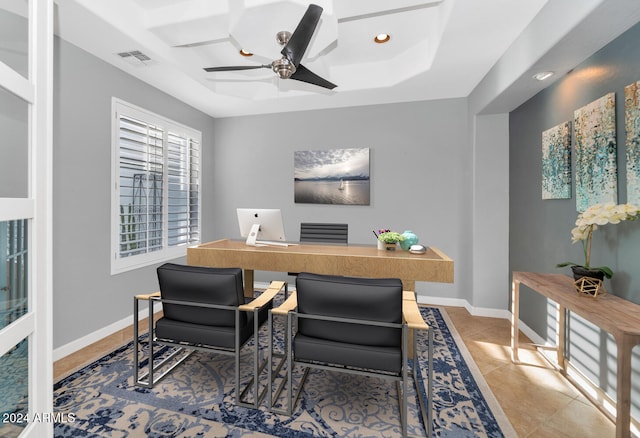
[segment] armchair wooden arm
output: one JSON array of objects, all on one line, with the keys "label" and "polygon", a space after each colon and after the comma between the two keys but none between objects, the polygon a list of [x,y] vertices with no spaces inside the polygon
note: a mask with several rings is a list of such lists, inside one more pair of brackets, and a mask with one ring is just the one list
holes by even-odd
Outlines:
[{"label": "armchair wooden arm", "polygon": [[271,312],[276,315],[286,315],[290,311],[294,310],[297,306],[297,299],[296,292],[292,292],[286,301],[279,306],[271,310]]},{"label": "armchair wooden arm", "polygon": [[415,299],[403,299],[403,317],[405,321],[410,329],[423,330],[428,330],[430,327],[424,320],[420,312],[419,308]]},{"label": "armchair wooden arm", "polygon": [[257,308],[261,308],[275,297],[278,293],[284,289],[286,282],[282,281],[272,281],[267,289],[258,297],[253,300],[249,303],[240,305],[239,308],[240,311],[247,311],[252,312]]},{"label": "armchair wooden arm", "polygon": [[160,291],[158,291],[153,293],[147,294],[140,294],[135,296],[135,299],[140,300],[146,300],[157,297],[159,298],[160,296]]},{"label": "armchair wooden arm", "polygon": [[416,301],[416,296],[414,291],[403,291],[403,300],[411,300]]}]

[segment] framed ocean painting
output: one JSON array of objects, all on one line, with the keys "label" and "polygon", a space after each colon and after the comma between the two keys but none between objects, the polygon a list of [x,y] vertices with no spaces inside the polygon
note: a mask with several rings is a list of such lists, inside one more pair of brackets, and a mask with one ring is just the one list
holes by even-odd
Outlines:
[{"label": "framed ocean painting", "polygon": [[626,141],[626,166],[627,188],[627,202],[640,207],[640,81],[638,81],[624,88],[625,102],[625,119]]},{"label": "framed ocean painting", "polygon": [[576,160],[576,205],[577,211],[582,212],[591,205],[610,202],[617,203],[617,156],[615,110],[615,93],[610,93],[574,111],[574,129]]},{"label": "framed ocean painting", "polygon": [[570,122],[567,121],[542,132],[542,199],[566,199],[571,198],[571,131]]},{"label": "framed ocean painting", "polygon": [[325,204],[370,205],[370,179],[369,148],[349,148],[347,149],[312,150],[294,152],[294,203]]}]

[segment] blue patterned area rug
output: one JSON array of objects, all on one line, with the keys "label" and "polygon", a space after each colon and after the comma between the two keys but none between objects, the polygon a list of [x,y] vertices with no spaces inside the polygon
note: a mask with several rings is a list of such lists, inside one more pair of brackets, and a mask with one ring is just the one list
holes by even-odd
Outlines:
[{"label": "blue patterned area rug", "polygon": [[[300,399],[291,417],[269,413],[265,400],[259,410],[234,406],[233,357],[197,352],[152,389],[139,388],[132,384],[133,344],[132,342],[58,382],[54,387],[54,411],[73,415],[75,421],[55,424],[55,437],[270,437],[400,437],[400,422],[395,381],[321,370],[311,370]],[[434,328],[434,435],[440,437],[515,437],[513,429],[481,376],[444,310],[424,306],[421,311],[427,322]],[[414,393],[409,393],[409,435],[425,436]],[[419,333],[417,339],[419,351],[426,352],[426,336]],[[420,360],[421,373],[426,376],[426,357]],[[247,357],[243,360],[250,365],[249,349],[245,347]],[[424,382],[420,380],[420,390],[425,391]],[[283,336],[280,328],[276,337]],[[266,382],[266,370],[262,377]]]}]

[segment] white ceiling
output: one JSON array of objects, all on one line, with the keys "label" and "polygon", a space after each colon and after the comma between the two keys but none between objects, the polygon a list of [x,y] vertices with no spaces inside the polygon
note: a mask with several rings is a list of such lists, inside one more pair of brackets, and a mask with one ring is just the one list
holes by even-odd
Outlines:
[{"label": "white ceiling", "polygon": [[[470,94],[523,33],[547,3],[578,3],[578,0],[314,0],[324,11],[302,63],[317,74],[338,85],[333,91],[293,80],[279,79],[270,69],[207,73],[202,68],[232,65],[268,64],[281,56],[275,36],[279,30],[293,31],[309,4],[309,0],[56,0],[56,33],[66,40],[123,70],[214,117],[219,117],[384,103],[464,97]],[[391,40],[385,44],[375,44],[372,37],[381,32],[391,34]],[[123,58],[118,53],[138,51],[149,57],[149,61],[140,61],[134,56]],[[616,3],[630,0],[579,0],[583,4]],[[252,58],[240,57],[240,47],[255,53]]]}]

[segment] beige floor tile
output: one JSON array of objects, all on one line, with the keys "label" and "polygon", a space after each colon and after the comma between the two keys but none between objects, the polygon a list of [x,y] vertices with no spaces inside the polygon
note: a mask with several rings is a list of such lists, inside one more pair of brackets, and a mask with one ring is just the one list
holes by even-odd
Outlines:
[{"label": "beige floor tile", "polygon": [[545,422],[545,428],[555,434],[562,434],[575,437],[612,438],[615,437],[615,428],[614,424],[592,405],[579,400],[573,400],[567,407],[559,411]]}]

